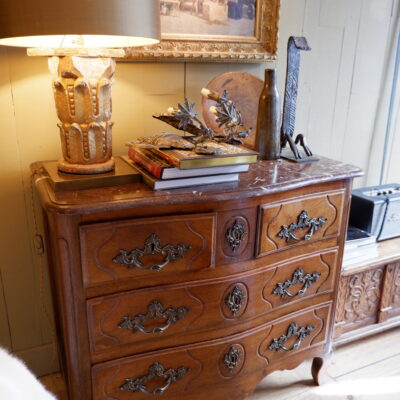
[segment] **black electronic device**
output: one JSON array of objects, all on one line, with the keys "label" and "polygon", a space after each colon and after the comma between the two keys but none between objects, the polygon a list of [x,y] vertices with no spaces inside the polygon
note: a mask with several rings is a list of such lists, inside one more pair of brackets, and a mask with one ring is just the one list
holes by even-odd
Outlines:
[{"label": "black electronic device", "polygon": [[378,242],[379,241],[400,236],[400,184],[388,184],[383,185],[361,188],[353,190],[351,203],[349,224],[354,226],[367,232],[376,237]]}]

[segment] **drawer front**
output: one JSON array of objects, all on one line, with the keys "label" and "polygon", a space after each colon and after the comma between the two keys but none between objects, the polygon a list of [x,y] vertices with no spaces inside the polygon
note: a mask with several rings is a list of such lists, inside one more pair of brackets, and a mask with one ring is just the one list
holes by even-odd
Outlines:
[{"label": "drawer front", "polygon": [[[330,319],[330,303],[295,314],[292,314],[278,321],[263,325],[245,333],[216,340],[183,347],[115,360],[94,366],[92,370],[93,398],[97,400],[115,399],[119,400],[130,399],[148,399],[150,394],[163,393],[163,399],[206,399],[212,387],[214,398],[224,398],[224,386],[228,385],[232,389],[232,385],[250,374],[263,370],[274,362],[278,361],[325,342]],[[215,397],[218,393],[221,397]]]},{"label": "drawer front", "polygon": [[277,251],[330,237],[335,237],[339,235],[340,224],[341,220],[344,197],[344,192],[340,191],[302,197],[274,203],[262,205],[260,211],[260,227],[258,237],[258,256],[266,255]]},{"label": "drawer front", "polygon": [[316,294],[333,291],[334,287],[334,281],[336,274],[338,253],[336,249],[316,255],[282,265],[274,268],[274,274],[266,284],[263,289],[263,298],[270,303],[272,309],[280,307],[303,299],[312,297]]},{"label": "drawer front", "polygon": [[159,282],[173,282],[177,273],[191,272],[212,267],[214,262],[213,250],[215,218],[215,214],[202,214],[171,217],[150,218],[135,220],[88,225],[80,226],[81,253],[84,285],[86,288],[127,279],[146,278],[150,280],[156,276]]},{"label": "drawer front", "polygon": [[221,334],[230,335],[243,330],[242,323],[249,322],[252,327],[257,323],[256,318],[282,306],[311,297],[315,295],[331,291],[335,274],[337,251],[333,250],[269,268],[250,274],[242,274],[225,279],[213,284],[191,284],[180,285],[176,288],[158,288],[133,291],[89,300],[87,303],[89,330],[92,354],[102,360],[127,354],[137,354],[147,351],[211,339]]}]

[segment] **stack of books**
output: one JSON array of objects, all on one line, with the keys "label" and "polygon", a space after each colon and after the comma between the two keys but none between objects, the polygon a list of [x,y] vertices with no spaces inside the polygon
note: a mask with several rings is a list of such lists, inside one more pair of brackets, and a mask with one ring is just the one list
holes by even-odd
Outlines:
[{"label": "stack of books", "polygon": [[348,228],[344,250],[343,259],[343,270],[354,264],[358,264],[358,263],[378,256],[376,237],[361,229],[354,227],[350,225]]},{"label": "stack of books", "polygon": [[191,151],[174,149],[162,150],[155,148],[148,148],[135,146],[131,145],[128,152],[128,156],[122,156],[124,160],[134,166],[142,175],[144,182],[155,190],[178,188],[200,185],[219,183],[234,182],[239,180],[239,174],[243,172],[247,172],[250,164],[257,162],[258,153],[240,146],[235,146],[226,144],[226,153],[222,155],[200,155]]}]

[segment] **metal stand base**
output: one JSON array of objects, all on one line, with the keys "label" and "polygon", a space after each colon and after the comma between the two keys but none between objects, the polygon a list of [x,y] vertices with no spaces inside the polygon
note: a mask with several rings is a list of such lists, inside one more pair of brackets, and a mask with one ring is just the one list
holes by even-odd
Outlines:
[{"label": "metal stand base", "polygon": [[316,156],[307,156],[303,154],[302,153],[302,158],[298,159],[294,157],[293,153],[289,150],[285,151],[284,150],[281,154],[281,158],[294,162],[298,163],[302,163],[315,162],[321,160]]}]

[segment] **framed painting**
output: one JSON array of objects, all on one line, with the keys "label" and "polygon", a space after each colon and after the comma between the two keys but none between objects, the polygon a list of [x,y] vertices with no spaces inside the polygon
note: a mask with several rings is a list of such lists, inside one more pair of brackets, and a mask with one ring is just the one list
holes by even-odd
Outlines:
[{"label": "framed painting", "polygon": [[126,49],[126,59],[138,61],[154,61],[233,62],[261,62],[276,59],[280,0],[160,0],[160,8],[162,40],[158,45]]}]

